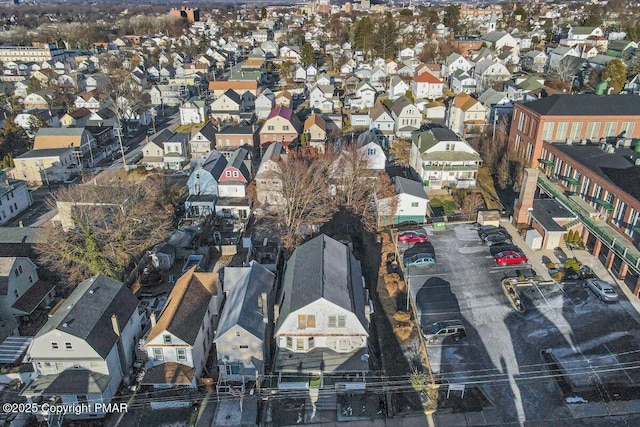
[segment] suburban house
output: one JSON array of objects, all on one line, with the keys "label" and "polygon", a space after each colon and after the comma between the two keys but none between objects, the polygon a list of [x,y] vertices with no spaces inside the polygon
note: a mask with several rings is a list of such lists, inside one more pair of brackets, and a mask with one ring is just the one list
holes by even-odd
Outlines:
[{"label": "suburban house", "polygon": [[[135,345],[142,332],[143,316],[138,307],[138,300],[126,285],[103,275],[97,275],[80,283],[63,303],[59,305],[33,339],[28,349],[24,361],[32,363],[36,375],[25,387],[21,394],[26,397],[28,402],[57,402],[61,404],[72,405],[89,402],[100,403],[110,403],[123,381],[128,382],[131,376]],[[90,413],[66,414],[65,419],[104,417],[107,413],[99,411]]]},{"label": "suburban house", "polygon": [[411,136],[412,132],[418,129],[421,125],[422,119],[422,115],[418,108],[404,95],[396,99],[396,100],[391,107],[391,111],[394,122],[394,131],[396,136],[400,138],[407,138]]},{"label": "suburban house", "polygon": [[365,79],[357,84],[354,95],[355,96],[349,99],[349,104],[350,108],[355,109],[361,109],[370,108],[374,106],[377,93],[376,89]]},{"label": "suburban house", "polygon": [[242,97],[236,92],[230,89],[229,89],[214,100],[211,104],[211,116],[219,121],[232,120],[239,120],[241,112],[244,111]]},{"label": "suburban house", "polygon": [[97,144],[95,139],[91,133],[84,128],[43,128],[38,130],[34,139],[33,150],[65,148],[73,147],[76,156],[75,162],[78,166],[83,167],[91,165],[98,160]]},{"label": "suburban house", "polygon": [[[16,179],[9,177],[5,171],[0,171],[0,225],[3,225],[10,221],[33,204],[33,200],[26,183],[27,179]],[[23,162],[17,158],[13,162],[15,163]],[[15,167],[12,172],[16,170]]]},{"label": "suburban house", "polygon": [[201,99],[198,97],[192,97],[179,107],[181,125],[197,123],[203,123],[208,121],[208,107],[205,100]]},{"label": "suburban house", "polygon": [[271,90],[267,88],[260,93],[257,97],[255,101],[255,114],[258,119],[266,119],[271,111],[275,105],[275,94]]},{"label": "suburban house", "polygon": [[377,129],[383,134],[388,137],[392,136],[394,133],[395,121],[391,113],[385,105],[381,103],[378,103],[373,106],[369,112],[370,120],[371,118],[370,127],[373,129]]},{"label": "suburban house", "polygon": [[228,90],[232,90],[237,93],[242,94],[248,91],[257,97],[258,82],[255,80],[229,80],[227,81],[210,81],[208,89],[209,89],[209,94],[216,98],[220,96]]},{"label": "suburban house", "polygon": [[280,205],[284,203],[283,195],[281,191],[282,183],[279,178],[279,174],[283,173],[286,166],[287,156],[285,148],[278,141],[269,145],[265,151],[255,177],[256,185],[256,196],[260,204],[267,205]]},{"label": "suburban house", "polygon": [[340,100],[335,95],[335,87],[332,85],[325,85],[315,84],[309,91],[309,102],[310,108],[316,111],[324,113],[330,113],[337,109]]},{"label": "suburban house", "polygon": [[0,308],[5,313],[11,313],[15,316],[27,316],[32,314],[36,309],[51,306],[55,296],[55,286],[52,282],[47,283],[39,280],[37,270],[37,266],[27,257],[0,257],[0,291]]},{"label": "suburban house", "polygon": [[[280,106],[291,108],[292,100],[293,96],[288,90],[284,90],[279,92],[275,94],[274,104],[273,108]],[[270,110],[268,113],[272,112]]]},{"label": "suburban house", "polygon": [[486,58],[476,63],[474,69],[474,76],[477,80],[478,90],[482,91],[495,84],[503,82],[511,78],[511,74],[506,67],[506,66],[499,62],[496,62],[492,59]]},{"label": "suburban house", "polygon": [[409,221],[415,222],[420,224],[424,223],[429,201],[422,183],[418,181],[414,181],[400,176],[392,177],[394,183],[395,195],[394,199],[388,198],[377,200],[378,214],[378,226],[386,226],[392,224],[398,224]]},{"label": "suburban house", "polygon": [[502,52],[505,47],[517,48],[519,45],[518,41],[510,34],[505,31],[491,31],[479,37],[483,42],[493,50],[497,52]]},{"label": "suburban house", "polygon": [[148,139],[142,149],[143,157],[141,161],[142,165],[148,168],[163,168],[164,164],[164,150],[163,146],[159,143],[152,140]]},{"label": "suburban house", "polygon": [[223,284],[225,299],[214,341],[216,347],[219,372],[219,383],[241,383],[258,379],[265,371],[265,365],[271,360],[270,347],[270,340],[273,322],[273,309],[275,290],[275,274],[255,261],[251,261],[249,265],[244,267],[225,267],[223,271],[224,275]]},{"label": "suburban house", "polygon": [[480,133],[486,124],[486,120],[489,110],[480,102],[468,94],[463,92],[455,96],[449,103],[446,119],[446,125],[456,133],[465,137]]},{"label": "suburban house", "polygon": [[[85,127],[92,114],[92,111],[86,108],[82,107],[83,108],[76,109],[70,112],[65,113],[60,120],[60,125],[66,127]],[[49,127],[55,127],[54,125]]]},{"label": "suburban house", "polygon": [[429,72],[425,72],[414,77],[411,83],[411,89],[415,100],[422,98],[432,100],[443,96],[444,83]]},{"label": "suburban house", "polygon": [[532,50],[523,55],[521,61],[521,65],[524,70],[536,73],[543,73],[549,58],[545,52],[537,50]]},{"label": "suburban house", "polygon": [[388,95],[388,99],[394,101],[400,97],[405,95],[410,88],[403,79],[396,75],[392,75],[389,84]]},{"label": "suburban house", "polygon": [[203,216],[210,215],[215,212],[215,205],[218,194],[218,182],[222,173],[227,165],[227,160],[220,152],[213,150],[203,160],[202,164],[196,167],[191,173],[187,182],[187,186],[189,195],[185,202],[185,211],[190,216]]},{"label": "suburban house", "polygon": [[438,190],[445,188],[476,188],[476,184],[478,169],[483,163],[478,152],[451,130],[443,127],[433,127],[428,130],[413,136],[410,154],[410,164],[418,173],[422,177],[424,186],[427,191]]},{"label": "suburban house", "polygon": [[232,150],[245,145],[254,146],[258,146],[258,135],[256,125],[240,124],[242,125],[229,125],[219,131],[216,135],[216,148],[219,150]]},{"label": "suburban house", "polygon": [[230,197],[237,198],[246,196],[246,187],[251,180],[251,171],[248,169],[245,161],[249,153],[247,149],[242,147],[235,150],[229,158],[226,166],[218,180],[218,197]]},{"label": "suburban house", "polygon": [[[77,174],[81,167],[77,166],[78,158],[78,154],[76,149],[72,147],[66,147],[62,148],[49,148],[45,149],[31,150],[14,158],[14,168],[7,174],[14,179],[26,182],[26,184],[39,186],[45,184],[64,182],[68,182]],[[8,221],[10,215],[16,216],[20,212],[7,207],[0,212],[4,222]]]},{"label": "suburban house", "polygon": [[469,72],[473,67],[473,63],[463,56],[459,54],[454,52],[449,55],[445,60],[443,64],[441,73],[444,78],[448,78],[453,75],[456,71],[460,70],[464,72]]},{"label": "suburban house", "polygon": [[306,141],[309,146],[315,148],[318,152],[322,153],[325,151],[325,147],[327,136],[326,123],[324,119],[315,113],[313,113],[305,120],[303,132],[306,137]]},{"label": "suburban house", "polygon": [[273,109],[261,127],[259,133],[259,141],[261,146],[274,142],[280,142],[284,147],[288,147],[291,143],[297,140],[303,127],[293,110],[289,108],[280,106]]},{"label": "suburban house", "polygon": [[275,328],[276,351],[274,369],[278,374],[278,388],[308,388],[310,382],[318,381],[322,389],[327,376],[334,374],[353,374],[353,383],[365,388],[364,375],[368,371],[369,303],[360,264],[346,245],[325,235],[320,235],[297,247],[286,264],[281,290],[277,302],[279,314]]},{"label": "suburban house", "polygon": [[162,388],[175,386],[196,387],[196,382],[206,371],[206,363],[211,347],[221,302],[218,292],[218,273],[196,272],[197,266],[194,266],[177,280],[157,320],[155,312],[150,315],[151,327],[148,335],[142,340],[146,356],[145,366],[147,370],[141,384]]},{"label": "suburban house", "polygon": [[214,124],[210,121],[207,121],[205,125],[196,132],[191,138],[189,142],[189,149],[192,159],[200,158],[212,150],[215,146],[215,137],[218,130]]},{"label": "suburban house", "polygon": [[168,169],[181,170],[189,157],[188,147],[189,148],[190,133],[173,133],[172,131],[170,137],[162,142],[164,151],[163,164],[164,168]]},{"label": "suburban house", "polygon": [[85,108],[93,112],[99,111],[106,107],[109,99],[107,95],[103,93],[100,89],[95,89],[82,93],[78,94],[74,102],[74,107],[77,109]]},{"label": "suburban house", "polygon": [[461,70],[457,70],[450,76],[450,89],[457,93],[464,92],[468,94],[476,93],[477,87],[477,82],[475,78],[471,77],[468,71]]}]

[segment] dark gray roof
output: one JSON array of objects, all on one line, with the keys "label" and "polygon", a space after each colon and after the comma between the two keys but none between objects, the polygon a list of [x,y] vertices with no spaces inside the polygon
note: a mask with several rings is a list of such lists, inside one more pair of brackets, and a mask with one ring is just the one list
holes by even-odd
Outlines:
[{"label": "dark gray roof", "polygon": [[563,144],[553,144],[553,147],[565,154],[600,177],[610,182],[636,199],[640,200],[640,168],[635,166],[631,160],[640,157],[640,155],[630,148],[616,148],[614,153],[608,153],[601,149],[599,145],[593,144],[582,145],[576,144],[569,145]]},{"label": "dark gray roof", "polygon": [[599,116],[622,115],[637,115],[640,110],[640,98],[636,95],[612,95],[602,96],[591,94],[556,94],[541,99],[524,103],[525,107],[541,115],[570,116],[590,115]]},{"label": "dark gray roof", "polygon": [[83,369],[68,369],[54,375],[40,375],[25,388],[22,395],[29,396],[37,396],[41,395],[46,396],[73,395],[100,395],[106,390],[108,385],[111,380],[111,376]]},{"label": "dark gray roof", "polygon": [[228,164],[227,160],[221,152],[213,150],[215,151],[211,152],[202,166],[202,168],[210,172],[214,179],[218,181],[222,173]]},{"label": "dark gray roof", "polygon": [[103,275],[97,275],[80,283],[63,304],[39,331],[36,336],[37,337],[56,329],[85,340],[101,357],[106,358],[118,338],[112,328],[111,317],[114,313],[117,317],[120,328],[123,329],[138,306],[138,301],[129,288],[120,282]]},{"label": "dark gray roof", "polygon": [[212,122],[208,122],[197,132],[199,133],[205,137],[208,141],[214,141],[215,136],[217,132],[217,128],[214,126]]},{"label": "dark gray roof", "polygon": [[574,219],[575,216],[558,203],[555,199],[537,199],[533,201],[533,206],[529,214],[547,231],[552,232],[562,232],[566,231],[564,227],[560,226],[556,221],[556,219]]},{"label": "dark gray roof", "polygon": [[250,267],[225,267],[223,283],[224,289],[228,296],[221,314],[216,335],[216,339],[237,325],[261,340],[268,341],[266,335],[266,324],[258,306],[258,302],[263,291],[270,295],[273,289],[275,281],[275,275],[270,271],[255,261],[251,261]]},{"label": "dark gray roof", "polygon": [[235,168],[239,170],[248,183],[251,179],[251,175],[246,165],[246,160],[249,155],[249,151],[245,148],[240,147],[234,151],[228,160],[228,165]]},{"label": "dark gray roof", "polygon": [[55,157],[63,155],[76,149],[73,147],[64,147],[62,148],[48,148],[31,150],[14,158],[17,159],[37,158],[44,157]]},{"label": "dark gray roof", "polygon": [[368,354],[368,349],[364,347],[348,353],[341,353],[325,348],[317,348],[305,353],[299,353],[293,352],[285,348],[278,348],[275,360],[275,366],[274,368],[276,372],[303,372],[307,373],[312,372],[361,372],[369,370],[368,357],[363,355]]},{"label": "dark gray roof", "polygon": [[429,129],[437,141],[461,141],[462,139],[454,132],[451,129],[443,127],[438,127],[434,126]]},{"label": "dark gray roof", "polygon": [[364,316],[364,292],[362,286],[362,275],[360,263],[353,255],[347,246],[325,235],[320,235],[303,244],[296,248],[287,263],[283,278],[282,289],[283,294],[277,328],[281,325],[289,314],[299,309],[307,306],[322,298],[357,315],[364,327],[368,330],[368,325]]},{"label": "dark gray roof", "polygon": [[167,141],[173,136],[173,132],[171,130],[167,129],[163,129],[163,130],[157,133],[152,139],[153,142],[157,144],[161,144]]},{"label": "dark gray roof", "polygon": [[241,104],[242,100],[240,95],[237,92],[232,89],[229,89],[224,92],[222,96],[226,96],[227,97],[235,103],[237,104]]},{"label": "dark gray roof", "polygon": [[399,176],[393,178],[394,181],[396,194],[407,194],[424,199],[428,199],[422,183]]},{"label": "dark gray roof", "polygon": [[242,135],[250,135],[254,134],[257,130],[257,128],[249,125],[247,126],[235,125],[231,125],[222,129],[219,134]]}]

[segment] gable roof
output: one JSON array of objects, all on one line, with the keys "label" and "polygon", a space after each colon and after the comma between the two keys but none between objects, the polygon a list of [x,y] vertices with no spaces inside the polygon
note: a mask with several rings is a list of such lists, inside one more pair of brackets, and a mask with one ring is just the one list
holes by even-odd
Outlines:
[{"label": "gable roof", "polygon": [[73,127],[49,128],[41,127],[35,135],[33,150],[52,148],[75,147],[80,147],[83,141],[82,141],[85,130],[83,127]]},{"label": "gable roof", "polygon": [[224,96],[228,98],[235,103],[239,105],[242,101],[241,97],[236,91],[232,89],[227,89],[220,97]]},{"label": "gable roof", "polygon": [[258,85],[256,80],[246,80],[234,81],[228,80],[230,81],[209,81],[209,91],[225,91],[229,89],[232,89],[238,92],[242,92],[246,91],[257,90]]},{"label": "gable roof", "polygon": [[428,198],[425,191],[422,183],[399,176],[393,178],[396,194],[406,194],[421,198],[427,200]]},{"label": "gable roof", "polygon": [[222,173],[227,166],[228,163],[226,157],[220,152],[216,150],[212,150],[208,155],[205,161],[200,168],[204,169],[210,173],[216,181],[218,181]]},{"label": "gable roof", "polygon": [[556,94],[533,101],[528,102],[523,106],[541,115],[571,116],[586,115],[601,115],[608,116],[621,115],[626,116],[637,115],[640,110],[640,98],[636,95],[613,95],[601,96],[593,94]]},{"label": "gable roof", "polygon": [[441,84],[443,84],[443,82],[439,79],[428,72],[425,72],[413,78],[414,82],[419,83]]},{"label": "gable roof", "polygon": [[390,112],[386,106],[384,104],[380,103],[376,103],[371,109],[369,112],[369,115],[372,120],[375,121],[380,118],[383,114],[387,114],[393,121],[393,119]]},{"label": "gable roof", "polygon": [[[264,315],[260,312],[258,302],[263,292],[270,294],[273,289],[275,281],[275,275],[270,271],[255,261],[251,261],[250,267],[224,267],[224,287],[229,292],[218,326],[214,342],[232,328],[238,326],[260,339],[265,339],[265,328]],[[268,307],[263,307],[263,310],[268,310]]]},{"label": "gable roof", "polygon": [[214,124],[210,121],[209,121],[201,128],[196,132],[200,134],[209,141],[213,141],[217,132],[217,129]]},{"label": "gable roof", "polygon": [[77,337],[88,343],[101,357],[106,358],[118,338],[113,330],[111,316],[116,314],[121,331],[125,327],[130,318],[137,309],[138,301],[129,288],[122,283],[103,275],[96,275],[80,283],[63,304],[39,331],[36,338],[56,329]]},{"label": "gable roof", "polygon": [[233,151],[228,161],[227,167],[232,167],[240,171],[240,172],[248,183],[251,179],[251,175],[247,167],[245,162],[250,152],[245,148],[241,147]]},{"label": "gable roof", "polygon": [[305,120],[304,125],[304,129],[305,131],[312,127],[314,124],[316,125],[324,131],[326,131],[326,124],[325,120],[314,112]]},{"label": "gable roof", "polygon": [[478,103],[478,101],[465,92],[461,92],[460,94],[456,95],[453,99],[453,103],[454,107],[458,108],[464,111],[466,111]]},{"label": "gable roof", "polygon": [[357,315],[367,330],[366,321],[360,317],[358,300],[362,291],[362,275],[360,263],[353,255],[347,246],[323,234],[312,239],[297,247],[286,264],[282,285],[282,300],[278,322],[276,329],[280,327],[289,314],[299,309],[307,306],[319,300],[324,299],[344,309]]},{"label": "gable roof", "polygon": [[402,112],[405,107],[409,105],[412,105],[412,102],[406,96],[402,95],[392,104],[391,111],[397,116],[399,116]]},{"label": "gable roof", "polygon": [[156,324],[151,330],[147,339],[149,341],[166,331],[181,339],[190,345],[194,344],[204,317],[212,297],[217,295],[218,273],[196,272],[196,265],[177,280],[171,293]]}]

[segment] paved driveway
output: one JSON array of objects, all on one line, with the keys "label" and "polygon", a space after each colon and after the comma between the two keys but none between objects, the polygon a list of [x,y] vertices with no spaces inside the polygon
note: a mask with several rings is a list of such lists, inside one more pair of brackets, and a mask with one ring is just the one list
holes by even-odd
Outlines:
[{"label": "paved driveway", "polygon": [[[601,384],[606,382],[602,368],[595,363],[603,357],[623,359],[622,365],[640,361],[640,348],[636,343],[640,334],[634,308],[621,291],[621,302],[614,304],[602,303],[579,284],[535,286],[520,290],[526,309],[524,313],[514,312],[499,283],[505,277],[529,275],[531,266],[496,267],[488,246],[482,244],[476,231],[469,225],[456,225],[440,231],[427,230],[439,266],[432,269],[410,269],[407,273],[411,292],[423,330],[436,320],[460,319],[466,327],[467,337],[457,343],[447,339],[440,345],[429,345],[428,352],[432,368],[444,381],[481,386],[495,405],[491,421],[485,416],[486,422],[548,422],[553,419],[570,419],[576,417],[575,405],[567,405],[556,380],[552,378],[541,354],[542,350],[549,350],[573,364],[579,358],[581,367],[590,366],[593,374],[591,379]],[[600,403],[580,406],[595,411],[589,416],[625,411],[620,402]],[[640,383],[636,370],[624,370],[631,384]],[[435,414],[441,425],[447,425],[446,414]],[[399,251],[415,252],[416,248],[399,245]],[[533,265],[538,271],[543,267]]]}]

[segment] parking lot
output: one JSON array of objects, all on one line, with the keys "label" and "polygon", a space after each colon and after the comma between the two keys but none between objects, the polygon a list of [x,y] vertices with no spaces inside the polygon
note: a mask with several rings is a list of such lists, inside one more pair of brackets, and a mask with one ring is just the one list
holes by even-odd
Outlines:
[{"label": "parking lot", "polygon": [[[495,407],[484,416],[485,423],[510,422],[519,423],[602,416],[618,413],[638,413],[638,402],[628,399],[640,397],[628,392],[623,402],[618,393],[608,382],[618,382],[622,376],[628,391],[640,383],[640,372],[636,369],[640,360],[640,347],[638,343],[638,313],[619,288],[620,302],[608,304],[600,301],[579,282],[531,286],[519,289],[525,310],[522,314],[513,309],[500,284],[504,277],[531,276],[536,273],[547,276],[538,254],[529,251],[517,237],[513,239],[524,251],[533,265],[497,266],[487,245],[483,244],[476,230],[470,224],[461,224],[439,231],[426,230],[430,242],[413,244],[399,243],[398,247],[401,257],[426,252],[434,253],[438,266],[430,268],[409,267],[405,270],[422,329],[427,331],[435,321],[460,320],[466,329],[466,336],[458,342],[447,338],[440,343],[427,345],[432,371],[444,382],[481,386]],[[575,389],[581,389],[589,404],[571,405],[565,403]],[[557,375],[557,371],[552,371],[542,354],[552,354],[567,375]],[[573,385],[569,390],[558,377]],[[441,418],[441,426],[449,423]],[[599,390],[599,396],[592,393]]]}]

